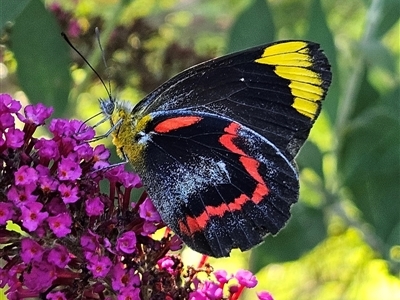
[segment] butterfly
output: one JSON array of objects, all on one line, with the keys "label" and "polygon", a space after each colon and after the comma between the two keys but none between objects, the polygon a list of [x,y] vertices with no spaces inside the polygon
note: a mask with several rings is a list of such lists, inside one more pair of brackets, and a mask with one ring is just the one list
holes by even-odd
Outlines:
[{"label": "butterfly", "polygon": [[157,88],[136,105],[112,97],[101,99],[100,106],[105,118],[111,122],[113,142],[120,156],[129,160],[134,170],[140,175],[150,197],[164,222],[192,249],[203,254],[215,257],[228,257],[232,249],[248,250],[262,242],[264,237],[269,234],[275,235],[284,227],[290,216],[290,208],[299,198],[299,176],[294,159],[306,139],[319,113],[331,81],[330,64],[318,44],[309,41],[293,40],[263,45],[207,61],[185,70]]}]

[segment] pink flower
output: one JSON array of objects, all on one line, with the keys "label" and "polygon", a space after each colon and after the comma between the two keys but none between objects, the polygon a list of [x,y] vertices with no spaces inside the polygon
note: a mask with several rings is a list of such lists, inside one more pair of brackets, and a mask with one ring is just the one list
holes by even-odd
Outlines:
[{"label": "pink flower", "polygon": [[140,279],[138,275],[139,274],[135,274],[133,269],[128,270],[124,268],[122,264],[118,264],[113,267],[112,272],[112,286],[114,290],[119,291],[121,288],[126,287],[139,287],[140,285]]},{"label": "pink flower", "polygon": [[162,257],[157,263],[160,269],[164,269],[168,271],[168,272],[172,274],[175,271],[171,268],[175,265],[175,262],[170,258],[172,257]]},{"label": "pink flower", "polygon": [[24,110],[25,114],[25,118],[21,115],[19,115],[19,119],[23,122],[27,124],[43,125],[45,120],[51,115],[53,111],[53,107],[47,107],[41,103],[36,104],[32,105],[27,105]]},{"label": "pink flower", "polygon": [[32,261],[41,261],[44,251],[43,247],[33,240],[29,238],[23,238],[21,242],[21,257],[24,262],[28,264]]},{"label": "pink flower", "polygon": [[92,198],[89,198],[89,199],[85,201],[85,209],[86,213],[89,217],[92,216],[98,216],[102,214],[104,210],[104,204],[100,199],[100,197],[96,197]]},{"label": "pink flower", "polygon": [[47,260],[48,262],[53,264],[60,268],[63,268],[70,262],[71,258],[69,257],[69,253],[67,249],[67,248],[61,245],[56,245],[48,254]]},{"label": "pink flower", "polygon": [[26,166],[21,166],[14,174],[15,180],[15,184],[18,185],[27,185],[32,183],[36,183],[38,179],[38,172],[33,168],[29,167],[25,165]]},{"label": "pink flower", "polygon": [[50,217],[46,218],[50,228],[53,232],[58,238],[63,237],[70,233],[71,231],[70,227],[72,223],[72,219],[70,215],[67,213],[62,213],[55,216]]},{"label": "pink flower", "polygon": [[233,278],[233,276],[228,274],[225,270],[216,270],[218,271],[214,271],[213,273],[219,283],[224,284],[228,282],[229,280]]},{"label": "pink flower", "polygon": [[147,221],[156,222],[160,222],[161,220],[161,218],[158,212],[155,208],[152,202],[149,198],[148,198],[144,200],[144,201],[139,207],[139,213],[140,217]]},{"label": "pink flower", "polygon": [[22,207],[20,206],[26,205],[30,203],[35,202],[38,197],[32,194],[35,189],[36,189],[36,185],[34,184],[30,184],[23,186],[19,187],[15,186],[11,186],[11,187],[7,193],[7,195],[8,199],[12,201],[17,207]]},{"label": "pink flower", "polygon": [[27,230],[31,232],[36,230],[41,223],[48,217],[48,213],[46,212],[40,212],[43,207],[42,203],[32,202],[32,203],[28,203],[24,206],[21,207],[22,215],[22,219],[23,225]]},{"label": "pink flower", "polygon": [[30,290],[39,292],[43,292],[51,286],[54,279],[56,279],[56,271],[54,266],[44,261],[39,262],[34,262],[31,267],[30,271],[24,273],[23,279],[25,284]]},{"label": "pink flower", "polygon": [[8,147],[12,149],[17,149],[23,145],[24,143],[24,134],[21,130],[13,128],[9,128],[9,129],[5,134],[5,140]]},{"label": "pink flower", "polygon": [[130,231],[126,232],[119,237],[117,241],[117,249],[125,253],[131,254],[132,253],[136,250],[136,236],[134,232],[133,231]]},{"label": "pink flower", "polygon": [[79,190],[77,186],[73,186],[63,183],[59,185],[58,189],[61,195],[61,197],[64,203],[67,204],[71,203],[75,203],[79,198],[78,194]]},{"label": "pink flower", "polygon": [[235,276],[239,283],[240,284],[248,288],[252,288],[256,286],[258,282],[256,278],[250,271],[246,270],[238,270]]},{"label": "pink flower", "polygon": [[10,203],[2,202],[0,202],[0,225],[5,225],[7,221],[12,220],[15,214],[14,207],[14,205]]},{"label": "pink flower", "polygon": [[46,298],[46,299],[51,300],[67,300],[67,299],[64,293],[60,291],[55,291],[57,292],[52,292],[47,295]]},{"label": "pink flower", "polygon": [[112,264],[111,260],[107,257],[105,256],[93,255],[88,259],[89,261],[88,268],[92,273],[95,279],[96,278],[102,278],[106,276],[110,270],[112,265]]},{"label": "pink flower", "polygon": [[271,294],[265,291],[260,291],[262,292],[258,292],[257,295],[259,300],[274,300]]},{"label": "pink flower", "polygon": [[78,163],[77,163],[73,160],[69,158],[62,158],[60,163],[58,167],[58,178],[61,180],[74,180],[78,179],[81,175],[82,171]]}]

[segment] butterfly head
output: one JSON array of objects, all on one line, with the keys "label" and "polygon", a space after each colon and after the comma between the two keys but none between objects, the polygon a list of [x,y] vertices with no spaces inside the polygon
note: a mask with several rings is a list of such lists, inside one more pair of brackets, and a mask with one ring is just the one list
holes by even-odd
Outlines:
[{"label": "butterfly head", "polygon": [[100,107],[102,112],[105,117],[111,119],[112,114],[114,113],[115,107],[115,102],[116,104],[115,98],[113,98],[110,94],[109,98],[105,99],[99,99],[99,101]]}]

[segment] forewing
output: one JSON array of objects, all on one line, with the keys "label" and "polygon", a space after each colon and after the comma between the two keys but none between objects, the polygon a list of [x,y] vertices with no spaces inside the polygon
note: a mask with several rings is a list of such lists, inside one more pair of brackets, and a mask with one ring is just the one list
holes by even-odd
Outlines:
[{"label": "forewing", "polygon": [[277,146],[291,161],[307,137],[312,126],[320,111],[321,102],[325,96],[331,80],[330,66],[327,59],[320,49],[318,44],[304,41],[284,41],[258,47],[208,61],[191,68],[181,73],[164,84],[141,101],[135,108],[133,113],[142,116],[155,111],[166,111],[178,109],[183,109],[189,111],[206,112],[226,117],[236,121],[252,129],[266,138]]}]

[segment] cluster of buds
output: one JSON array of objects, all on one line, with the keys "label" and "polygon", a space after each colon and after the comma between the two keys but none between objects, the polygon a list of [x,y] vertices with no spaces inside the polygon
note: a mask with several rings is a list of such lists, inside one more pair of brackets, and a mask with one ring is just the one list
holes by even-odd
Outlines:
[{"label": "cluster of buds", "polygon": [[[131,192],[143,188],[140,179],[137,175],[124,171],[123,166],[111,167],[108,161],[110,154],[103,144],[93,148],[88,142],[95,136],[94,130],[78,120],[51,119],[48,127],[44,126],[53,109],[40,104],[26,106],[22,113],[20,103],[7,94],[0,94],[0,288],[4,288],[7,299],[41,298],[45,299],[237,299],[245,287],[253,287],[258,283],[252,273],[242,270],[231,276],[224,271],[214,271],[209,264],[203,263],[196,267],[185,267],[177,251],[182,248],[182,241],[167,229],[146,193],[142,193],[137,202],[131,202]],[[35,138],[34,133],[40,127],[49,131],[51,138]],[[261,291],[258,298],[267,300],[272,299],[268,293]],[[161,238],[155,239],[153,233],[163,229],[165,233]],[[24,125],[21,130],[16,127],[17,118]],[[199,279],[201,273],[206,275],[206,279]]]}]

